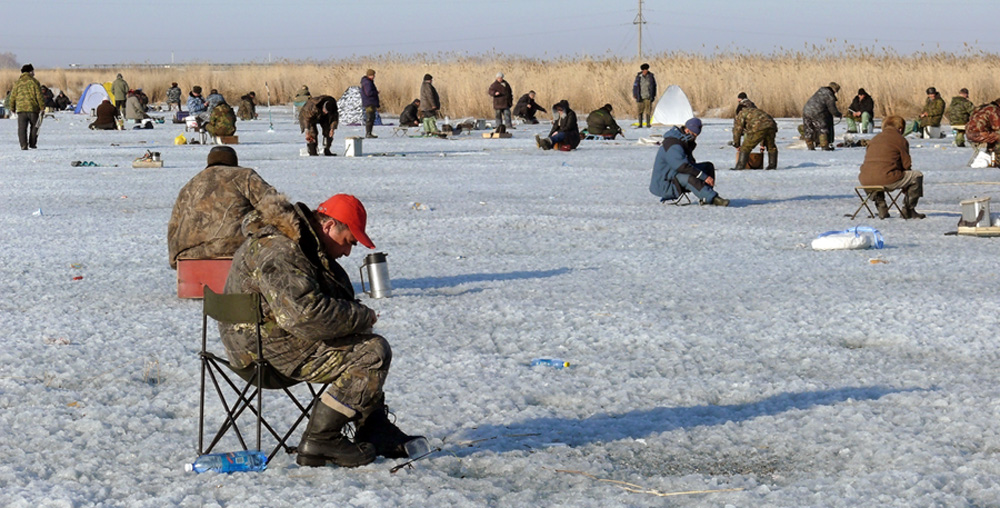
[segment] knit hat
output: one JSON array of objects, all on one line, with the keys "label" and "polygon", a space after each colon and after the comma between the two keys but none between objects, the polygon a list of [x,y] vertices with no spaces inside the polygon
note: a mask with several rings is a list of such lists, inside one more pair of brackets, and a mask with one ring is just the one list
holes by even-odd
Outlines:
[{"label": "knit hat", "polygon": [[828,86],[828,87],[832,89],[834,93],[838,93],[839,92],[841,88],[839,84],[835,82],[830,82]]},{"label": "knit hat", "polygon": [[969,94],[969,90],[967,88],[964,88],[960,89],[959,93],[962,94],[968,95]]},{"label": "knit hat", "polygon": [[207,167],[215,166],[217,165],[237,167],[238,165],[238,157],[236,152],[231,146],[216,146],[211,149],[207,158]]},{"label": "knit hat", "polygon": [[937,92],[936,88],[932,86],[932,87],[927,88],[926,93],[928,95],[932,95],[937,93]]},{"label": "knit hat", "polygon": [[693,117],[685,122],[684,126],[691,132],[696,135],[700,135],[702,128],[702,122],[698,117]]},{"label": "knit hat", "polygon": [[495,77],[498,78],[504,78],[504,76],[503,72],[498,72]]},{"label": "knit hat", "polygon": [[425,74],[423,78],[424,81],[428,81],[433,79],[431,74]]},{"label": "knit hat", "polygon": [[34,70],[33,65],[29,63],[22,66],[21,71],[21,73],[26,73],[35,71]]},{"label": "knit hat", "polygon": [[611,112],[613,109],[612,105],[610,103],[606,103],[603,107],[602,109],[604,109],[609,112]]},{"label": "knit hat", "polygon": [[869,95],[865,90],[864,88],[859,88],[857,95],[865,95],[865,96]]},{"label": "knit hat", "polygon": [[322,203],[316,211],[334,219],[346,225],[357,241],[369,248],[374,250],[375,246],[365,232],[367,218],[367,214],[363,205],[356,197],[346,194],[337,194]]},{"label": "knit hat", "polygon": [[737,97],[740,100],[747,99],[748,97],[746,93],[744,92],[740,92]]},{"label": "knit hat", "polygon": [[375,70],[373,69],[367,69],[366,74],[366,76],[371,77],[375,76]]},{"label": "knit hat", "polygon": [[199,86],[195,86],[192,88],[192,92],[198,94],[199,94],[202,92],[202,88]]}]

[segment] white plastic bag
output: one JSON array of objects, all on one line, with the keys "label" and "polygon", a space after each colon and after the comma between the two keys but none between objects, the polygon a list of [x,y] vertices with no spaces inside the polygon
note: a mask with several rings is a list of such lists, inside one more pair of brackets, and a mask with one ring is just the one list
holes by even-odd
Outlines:
[{"label": "white plastic bag", "polygon": [[992,163],[992,155],[984,150],[979,150],[969,165],[973,168],[986,168],[991,167]]},{"label": "white plastic bag", "polygon": [[812,241],[811,246],[814,250],[853,250],[874,248],[880,249],[884,246],[882,235],[878,230],[868,226],[856,226],[856,227],[841,231],[829,231],[822,234]]}]

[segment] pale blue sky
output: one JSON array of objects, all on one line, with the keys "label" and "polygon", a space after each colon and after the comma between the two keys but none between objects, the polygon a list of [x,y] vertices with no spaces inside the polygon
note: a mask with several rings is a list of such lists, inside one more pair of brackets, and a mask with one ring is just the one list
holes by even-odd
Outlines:
[{"label": "pale blue sky", "polygon": [[[0,52],[13,52],[21,63],[31,62],[39,67],[62,67],[71,64],[161,63],[202,61],[235,63],[273,59],[314,60],[384,54],[454,53],[480,55],[493,52],[534,57],[593,55],[632,58],[637,55],[636,0],[361,0],[217,1],[195,0],[0,0],[4,28],[0,32]],[[940,0],[840,0],[836,2],[809,0],[756,0],[752,2],[716,0],[645,0],[643,46],[645,55],[674,50],[711,53],[720,50],[744,50],[767,53],[777,50],[809,50],[814,46],[841,48],[848,44],[906,54],[919,51],[964,53],[970,50],[1000,53],[1000,41],[993,21],[997,0],[967,0],[952,7]]]}]

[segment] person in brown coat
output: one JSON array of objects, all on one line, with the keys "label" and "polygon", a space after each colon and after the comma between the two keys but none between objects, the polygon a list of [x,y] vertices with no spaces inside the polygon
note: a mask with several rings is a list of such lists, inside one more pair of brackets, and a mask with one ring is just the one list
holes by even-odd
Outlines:
[{"label": "person in brown coat", "polygon": [[513,128],[511,117],[511,109],[513,105],[513,94],[512,89],[508,82],[504,79],[504,73],[498,72],[493,82],[488,89],[488,93],[493,99],[493,105],[496,115],[495,114],[496,128],[503,124],[508,130]]},{"label": "person in brown coat", "polygon": [[111,103],[109,99],[104,99],[100,105],[96,109],[96,120],[88,126],[93,130],[117,130],[117,120],[120,119],[119,110]]},{"label": "person in brown coat", "polygon": [[245,240],[242,228],[244,217],[258,209],[258,205],[265,196],[278,193],[252,169],[239,167],[237,153],[230,146],[216,146],[209,152],[206,168],[192,178],[180,191],[174,206],[168,225],[167,239],[170,268],[176,269],[178,259],[205,259],[231,257]]},{"label": "person in brown coat", "polygon": [[[922,184],[923,176],[921,172],[912,170],[908,141],[902,136],[906,126],[902,116],[892,115],[883,120],[882,131],[870,140],[867,147],[864,161],[860,168],[859,181],[862,185],[871,186],[880,185],[889,190],[903,189],[905,198],[901,216],[905,219],[922,219],[926,216],[915,211],[915,207],[923,192]],[[879,219],[886,219],[889,215],[889,210],[885,200],[884,192],[875,192],[874,200],[878,209]]]}]

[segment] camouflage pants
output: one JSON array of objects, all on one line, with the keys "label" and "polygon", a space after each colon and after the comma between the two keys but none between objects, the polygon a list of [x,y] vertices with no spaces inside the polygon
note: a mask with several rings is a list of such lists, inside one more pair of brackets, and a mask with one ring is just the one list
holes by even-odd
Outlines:
[{"label": "camouflage pants", "polygon": [[359,334],[338,340],[333,344],[321,347],[307,362],[296,369],[292,378],[313,383],[332,383],[326,392],[343,405],[365,415],[383,396],[383,386],[390,366],[392,354],[388,342],[381,336],[374,334]]},{"label": "camouflage pants", "polygon": [[826,115],[818,118],[807,117],[803,118],[803,139],[812,141],[818,143],[820,135],[826,135],[828,143],[833,141],[834,137],[834,129],[832,115]]},{"label": "camouflage pants", "polygon": [[305,138],[307,143],[318,143],[318,138],[321,128],[323,135],[325,149],[330,149],[333,139],[333,131],[330,130],[331,122],[325,118],[318,122],[320,129],[317,129],[317,123],[310,122],[306,130],[306,134]]},{"label": "camouflage pants", "polygon": [[763,129],[763,130],[744,133],[743,141],[740,147],[740,152],[748,154],[759,144],[765,147],[767,151],[772,153],[778,151],[775,143],[776,133],[776,129]]}]

